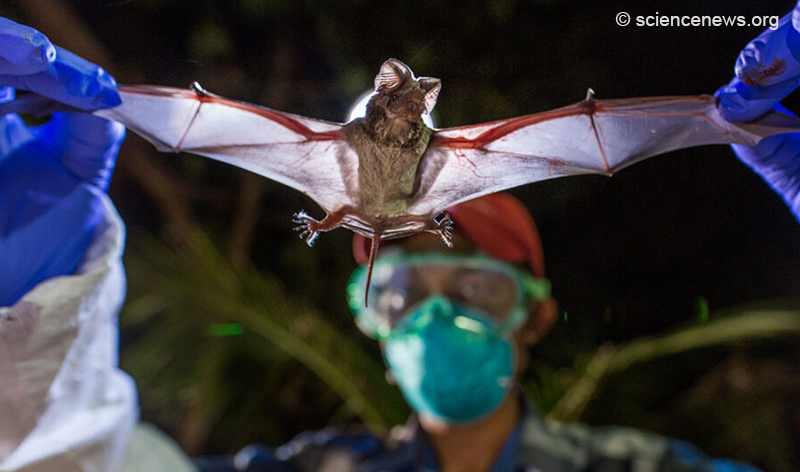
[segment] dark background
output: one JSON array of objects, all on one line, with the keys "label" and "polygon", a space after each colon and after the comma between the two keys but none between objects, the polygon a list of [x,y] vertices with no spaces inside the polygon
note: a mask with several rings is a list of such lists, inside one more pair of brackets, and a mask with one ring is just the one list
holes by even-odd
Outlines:
[{"label": "dark background", "polygon": [[[0,4],[0,13],[41,30],[55,42],[103,65],[121,83],[148,83],[183,87],[196,80],[213,93],[318,118],[342,122],[352,101],[368,88],[382,61],[393,56],[407,63],[418,74],[443,79],[435,116],[443,128],[550,110],[583,99],[589,86],[602,98],[712,93],[731,78],[739,49],[764,29],[759,27],[619,27],[614,20],[619,11],[640,15],[784,15],[794,6],[790,1],[487,1],[408,1],[398,2],[278,0],[102,0],[84,1],[30,0]],[[160,423],[192,453],[231,452],[254,440],[278,445],[304,429],[364,418],[346,408],[347,399],[329,390],[305,363],[283,353],[259,357],[241,346],[258,346],[266,341],[257,337],[204,337],[204,327],[221,321],[171,308],[169,283],[203,273],[187,261],[157,265],[186,248],[185,235],[203,231],[209,249],[236,281],[268,277],[289,305],[320,313],[330,326],[374,361],[375,376],[380,377],[377,349],[353,330],[343,296],[347,277],[355,265],[350,254],[351,234],[341,229],[322,236],[311,250],[292,231],[291,214],[303,208],[319,218],[323,212],[299,192],[225,165],[193,156],[157,154],[137,136],[128,135],[110,192],[129,229],[130,306],[123,315],[123,363],[139,382],[145,419]],[[534,350],[539,397],[552,377],[558,396],[600,345],[626,343],[723,316],[727,312],[777,307],[796,308],[800,293],[800,228],[780,198],[723,145],[679,151],[638,164],[612,177],[584,176],[541,182],[511,191],[528,205],[539,226],[555,295],[566,314],[548,339]],[[796,470],[800,418],[797,335],[766,340],[739,342],[650,361],[605,381],[581,418],[596,424],[625,423],[694,441],[713,454],[735,456],[775,470]],[[135,362],[143,352],[161,352],[175,368],[158,374],[146,371],[154,362]],[[225,358],[212,373],[190,362]],[[733,388],[743,369],[751,374],[749,388]],[[397,410],[389,422],[406,414],[396,397],[385,401]],[[210,397],[220,404],[210,410],[196,406]],[[224,293],[221,282],[204,290]]]}]

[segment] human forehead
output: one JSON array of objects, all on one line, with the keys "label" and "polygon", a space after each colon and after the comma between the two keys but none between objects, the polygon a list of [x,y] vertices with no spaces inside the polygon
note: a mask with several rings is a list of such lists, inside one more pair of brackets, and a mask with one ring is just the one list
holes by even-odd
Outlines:
[{"label": "human forehead", "polygon": [[[388,251],[382,249],[378,254],[378,260],[385,256],[399,253],[408,254],[428,254],[432,255],[441,254],[461,255],[466,256],[472,255],[492,258],[478,248],[463,232],[456,229],[452,233],[452,237],[453,248],[448,248],[443,244],[441,238],[437,235],[426,233],[420,233],[401,240],[391,245],[387,246]],[[522,271],[523,273],[530,274],[530,269],[525,261],[511,262],[493,258],[493,259],[510,265]]]}]

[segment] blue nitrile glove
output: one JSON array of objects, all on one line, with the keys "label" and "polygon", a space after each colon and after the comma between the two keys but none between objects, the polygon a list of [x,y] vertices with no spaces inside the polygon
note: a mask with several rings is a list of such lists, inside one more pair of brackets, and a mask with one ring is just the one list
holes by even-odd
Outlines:
[{"label": "blue nitrile glove", "polygon": [[[719,110],[725,119],[734,122],[749,121],[774,108],[785,113],[790,113],[778,103],[800,85],[800,1],[794,10],[781,19],[776,30],[768,29],[748,44],[740,54],[735,67],[736,77],[727,85],[718,90],[716,94],[720,99]],[[740,159],[762,177],[785,201],[796,218],[800,221],[800,133],[774,136],[763,140],[755,147],[732,145],[733,150]]]},{"label": "blue nitrile glove", "polygon": [[120,103],[114,79],[97,66],[53,45],[38,31],[0,17],[0,116],[0,174],[0,306],[10,306],[37,284],[51,277],[72,274],[81,262],[104,212],[101,197],[108,187],[118,151],[125,134],[124,126],[86,114],[74,112],[54,113],[48,123],[35,127],[28,127],[16,113],[42,111],[26,109],[26,99],[14,99],[23,89],[51,100],[53,108],[91,110],[114,106]]}]

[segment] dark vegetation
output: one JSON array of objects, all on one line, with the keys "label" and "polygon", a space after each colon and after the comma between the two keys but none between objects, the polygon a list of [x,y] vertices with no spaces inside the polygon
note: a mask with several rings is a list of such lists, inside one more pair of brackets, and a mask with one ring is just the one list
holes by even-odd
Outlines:
[{"label": "dark vegetation", "polygon": [[[527,388],[543,412],[561,419],[636,426],[692,441],[713,455],[740,458],[771,471],[798,470],[800,443],[800,303],[800,228],[780,199],[724,146],[688,149],[641,163],[610,178],[587,176],[543,182],[513,191],[528,205],[539,225],[554,291],[565,313],[551,335],[534,350]],[[754,27],[618,27],[615,14],[782,15],[794,6],[789,0],[668,3],[664,1],[585,2],[568,0],[459,2],[433,0],[397,2],[278,0],[85,0],[27,0],[0,4],[0,13],[40,29],[56,43],[105,66],[120,82],[186,86],[195,80],[214,93],[305,115],[341,122],[350,103],[368,88],[382,60],[397,56],[419,74],[442,78],[443,87],[436,110],[441,126],[455,126],[541,111],[580,101],[590,85],[600,98],[711,93],[730,79],[738,50],[762,30]],[[292,233],[291,213],[301,209],[322,217],[314,203],[291,189],[225,165],[194,156],[160,154],[131,134],[122,150],[110,192],[128,226],[129,297],[122,318],[122,365],[138,380],[144,419],[158,423],[193,454],[233,452],[252,441],[278,445],[302,430],[361,420],[380,430],[404,420],[407,410],[398,393],[386,384],[377,347],[355,330],[343,298],[347,277],[355,265],[350,252],[351,234],[341,229],[322,236],[311,250]]]}]

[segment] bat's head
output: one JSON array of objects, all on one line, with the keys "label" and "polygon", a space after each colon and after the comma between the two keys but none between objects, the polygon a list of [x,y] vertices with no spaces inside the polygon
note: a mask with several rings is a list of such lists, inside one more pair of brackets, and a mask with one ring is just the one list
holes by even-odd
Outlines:
[{"label": "bat's head", "polygon": [[409,67],[397,59],[389,59],[383,63],[374,83],[376,93],[372,100],[374,104],[383,109],[388,117],[395,120],[399,119],[411,123],[419,121],[423,113],[430,113],[434,108],[441,85],[440,79],[427,77],[415,78]]}]

